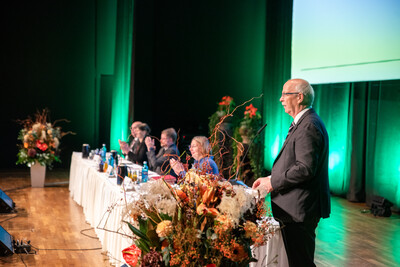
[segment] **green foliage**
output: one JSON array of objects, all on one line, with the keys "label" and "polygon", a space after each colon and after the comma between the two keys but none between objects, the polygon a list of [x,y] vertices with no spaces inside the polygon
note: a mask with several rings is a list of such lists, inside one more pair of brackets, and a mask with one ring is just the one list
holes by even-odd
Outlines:
[{"label": "green foliage", "polygon": [[[241,134],[244,134],[247,140],[253,140],[253,143],[250,148],[247,156],[250,160],[251,171],[253,172],[255,177],[260,177],[262,172],[263,160],[264,156],[261,135],[256,137],[255,136],[258,130],[262,125],[262,118],[260,112],[251,104],[245,108],[244,115],[241,119],[238,119],[236,115],[228,113],[233,111],[233,105],[227,105],[228,102],[226,101],[228,97],[224,97],[220,103],[216,112],[209,117],[209,131],[211,138],[212,150],[214,154],[216,163],[221,170],[222,165],[219,152],[223,145],[221,135],[218,131],[223,129],[215,129],[222,119],[231,122],[231,127],[233,127],[233,140],[230,140],[230,137],[226,136],[225,142],[231,146],[233,163],[232,161],[232,168],[235,173],[240,162],[238,147],[243,140]],[[233,103],[233,99],[229,98],[230,101]],[[232,115],[227,118],[226,114]]]}]

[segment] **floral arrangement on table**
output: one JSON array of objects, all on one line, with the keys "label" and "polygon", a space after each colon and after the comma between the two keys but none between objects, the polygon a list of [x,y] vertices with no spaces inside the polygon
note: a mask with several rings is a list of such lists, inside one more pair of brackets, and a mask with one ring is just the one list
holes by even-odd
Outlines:
[{"label": "floral arrangement on table", "polygon": [[262,173],[263,153],[261,143],[262,145],[262,139],[260,135],[256,137],[257,131],[261,128],[262,124],[262,118],[260,113],[257,108],[250,104],[245,109],[243,118],[240,122],[238,127],[235,129],[234,138],[239,142],[232,145],[234,153],[234,168],[236,169],[240,163],[242,157],[246,152],[243,147],[242,143],[249,144],[253,139],[253,143],[250,147],[247,155],[249,159],[250,167],[254,177],[261,177]]},{"label": "floral arrangement on table", "polygon": [[140,191],[141,197],[126,206],[125,221],[134,234],[134,244],[122,251],[125,261],[132,266],[196,266],[246,266],[250,262],[258,261],[252,256],[251,246],[257,247],[265,244],[274,233],[274,228],[270,217],[264,217],[266,210],[263,200],[254,191],[238,186],[233,186],[228,182],[221,181],[220,177],[189,169],[185,177],[179,185],[171,186],[162,179],[142,185]]},{"label": "floral arrangement on table", "polygon": [[36,112],[34,120],[30,117],[24,120],[20,120],[19,122],[23,127],[20,131],[18,137],[22,144],[17,145],[19,148],[17,164],[25,164],[30,167],[37,162],[44,166],[52,167],[53,162],[61,162],[59,155],[59,151],[60,139],[68,133],[75,134],[71,132],[62,132],[60,127],[55,127],[55,123],[63,120],[59,120],[52,123],[48,122],[48,110],[45,109],[41,112]]}]

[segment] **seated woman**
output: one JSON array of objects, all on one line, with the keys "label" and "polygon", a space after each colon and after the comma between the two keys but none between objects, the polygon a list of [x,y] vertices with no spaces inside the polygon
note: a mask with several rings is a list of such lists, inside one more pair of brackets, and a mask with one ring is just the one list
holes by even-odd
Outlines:
[{"label": "seated woman", "polygon": [[[192,167],[192,169],[198,170],[205,173],[210,174],[218,175],[219,173],[218,168],[216,164],[210,155],[211,149],[208,139],[204,136],[196,136],[191,140],[190,150],[191,154],[195,161]],[[184,167],[182,163],[174,159],[170,159],[170,164],[173,169],[175,173],[182,177],[186,174]]]},{"label": "seated woman", "polygon": [[136,129],[135,130],[135,135],[137,139],[137,140],[132,149],[128,151],[123,151],[123,152],[131,162],[143,165],[143,162],[148,160],[146,152],[147,152],[147,147],[145,143],[145,138],[149,135],[151,131],[149,127],[146,123],[141,123],[143,124],[138,125]]}]

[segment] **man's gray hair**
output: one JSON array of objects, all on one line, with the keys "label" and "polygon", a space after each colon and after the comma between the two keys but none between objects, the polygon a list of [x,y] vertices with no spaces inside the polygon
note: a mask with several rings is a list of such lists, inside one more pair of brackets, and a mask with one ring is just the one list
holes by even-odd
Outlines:
[{"label": "man's gray hair", "polygon": [[306,105],[307,107],[312,105],[314,101],[314,91],[312,87],[307,81],[303,80],[304,82],[297,84],[297,91],[302,93],[304,97],[304,99],[302,105]]},{"label": "man's gray hair", "polygon": [[174,128],[168,128],[164,130],[163,129],[162,134],[165,134],[166,136],[171,138],[174,144],[176,142],[177,138],[177,134]]}]

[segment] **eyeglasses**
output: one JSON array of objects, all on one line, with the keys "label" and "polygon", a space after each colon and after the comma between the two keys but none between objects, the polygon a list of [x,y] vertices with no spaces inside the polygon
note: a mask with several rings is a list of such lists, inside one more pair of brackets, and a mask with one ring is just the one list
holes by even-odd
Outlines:
[{"label": "eyeglasses", "polygon": [[284,97],[290,95],[300,94],[300,92],[290,92],[288,93],[282,93],[281,97]]}]

